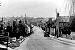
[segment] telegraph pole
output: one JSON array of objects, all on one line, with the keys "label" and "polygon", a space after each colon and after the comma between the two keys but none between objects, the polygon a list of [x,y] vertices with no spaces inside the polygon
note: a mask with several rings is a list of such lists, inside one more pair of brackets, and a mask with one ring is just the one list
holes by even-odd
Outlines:
[{"label": "telegraph pole", "polygon": [[27,24],[26,16],[26,12],[25,15],[25,23]]}]

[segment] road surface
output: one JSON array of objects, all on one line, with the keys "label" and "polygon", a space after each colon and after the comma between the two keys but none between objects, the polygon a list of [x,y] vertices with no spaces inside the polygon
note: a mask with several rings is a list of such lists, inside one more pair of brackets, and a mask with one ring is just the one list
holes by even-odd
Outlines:
[{"label": "road surface", "polygon": [[75,46],[73,46],[66,44],[58,42],[58,41],[47,39],[43,36],[43,32],[41,28],[37,27],[34,27],[33,30],[34,30],[34,34],[29,37],[28,40],[24,41],[21,45],[21,46],[13,50],[75,50]]}]

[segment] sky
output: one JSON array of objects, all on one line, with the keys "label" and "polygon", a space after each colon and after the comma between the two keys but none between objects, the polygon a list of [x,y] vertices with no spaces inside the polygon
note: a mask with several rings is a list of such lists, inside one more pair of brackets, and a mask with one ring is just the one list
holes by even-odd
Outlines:
[{"label": "sky", "polygon": [[[30,17],[51,17],[55,18],[56,14],[56,8],[59,13],[60,11],[60,15],[64,15],[66,14],[61,12],[64,12],[64,0],[0,0],[1,4],[0,9],[0,16],[7,16],[5,17],[11,16],[9,17],[16,16],[14,17],[19,16],[25,16],[25,12],[27,16]],[[61,11],[61,9],[62,9],[62,10]]]}]

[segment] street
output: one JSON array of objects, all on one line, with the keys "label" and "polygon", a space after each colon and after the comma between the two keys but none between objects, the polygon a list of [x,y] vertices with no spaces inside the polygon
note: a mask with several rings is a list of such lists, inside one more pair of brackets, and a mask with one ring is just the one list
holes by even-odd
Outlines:
[{"label": "street", "polygon": [[0,0],[0,50],[6,50],[4,49],[8,50],[6,49],[11,50],[75,50],[75,0]]},{"label": "street", "polygon": [[[32,29],[34,30],[34,34],[29,37],[28,40],[24,41],[21,45],[21,46],[13,50],[75,50],[75,46],[72,46],[67,44],[61,43],[57,41],[50,39],[48,39],[43,36],[43,32],[41,28],[35,27]],[[41,36],[40,37],[40,35],[41,35]]]}]

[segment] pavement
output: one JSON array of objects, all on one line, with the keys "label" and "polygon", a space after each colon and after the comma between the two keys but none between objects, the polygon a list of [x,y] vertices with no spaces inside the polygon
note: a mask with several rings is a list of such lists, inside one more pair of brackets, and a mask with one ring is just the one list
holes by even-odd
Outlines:
[{"label": "pavement", "polygon": [[65,43],[75,46],[75,40],[65,39],[67,38],[60,38],[62,37],[57,38],[54,36],[50,35],[50,38],[60,40],[58,41],[63,41]]}]

